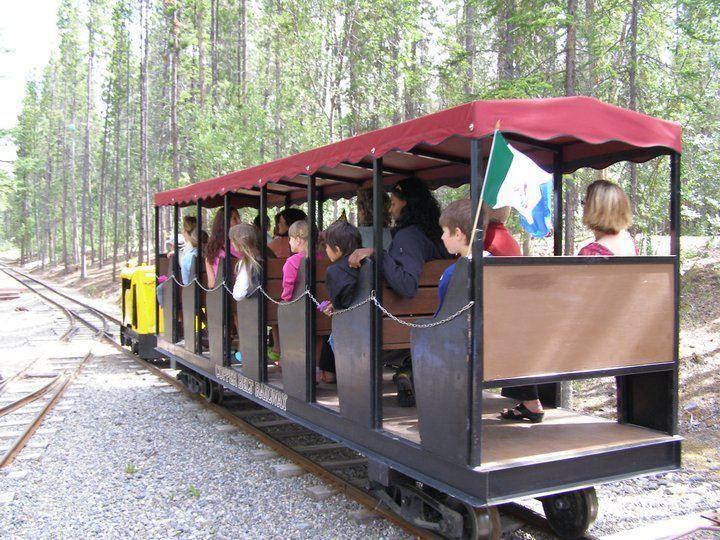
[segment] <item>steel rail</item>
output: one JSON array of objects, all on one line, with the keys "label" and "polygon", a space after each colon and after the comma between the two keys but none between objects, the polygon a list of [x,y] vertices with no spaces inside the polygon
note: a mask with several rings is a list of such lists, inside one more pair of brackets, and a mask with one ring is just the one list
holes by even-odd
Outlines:
[{"label": "steel rail", "polygon": [[12,463],[17,455],[25,446],[29,440],[39,428],[43,420],[61,398],[69,384],[77,377],[84,366],[93,356],[92,352],[88,352],[72,374],[64,378],[50,400],[39,412],[33,420],[5,453],[0,458],[0,468],[6,467]]},{"label": "steel rail", "polygon": [[13,412],[21,407],[34,401],[49,391],[61,377],[61,374],[58,373],[45,385],[29,394],[28,394],[9,404],[0,408],[0,417],[2,417]]},{"label": "steel rail", "polygon": [[[39,428],[43,420],[61,398],[69,384],[79,375],[83,368],[93,356],[91,349],[68,376],[59,376],[44,388],[44,394],[54,385],[59,385],[51,398],[8,449],[0,458],[0,468],[6,467],[12,463],[17,455],[25,446],[29,440]],[[104,330],[100,330],[84,318],[55,300],[39,291],[13,274],[15,270],[2,264],[0,269],[8,275],[39,296],[65,313],[70,319],[73,325],[78,320],[96,332],[93,339],[97,340],[107,336],[105,316],[101,312],[94,310],[103,321]],[[27,278],[42,285],[49,290],[72,301],[73,299],[56,291],[51,287],[35,279]],[[27,401],[18,406],[16,402],[8,406],[16,410],[29,401]],[[71,329],[62,335],[60,339],[68,338]],[[22,373],[27,372],[29,365]],[[24,277],[20,271],[16,273]],[[32,365],[40,359],[36,359]],[[4,414],[11,411],[5,411]]]}]

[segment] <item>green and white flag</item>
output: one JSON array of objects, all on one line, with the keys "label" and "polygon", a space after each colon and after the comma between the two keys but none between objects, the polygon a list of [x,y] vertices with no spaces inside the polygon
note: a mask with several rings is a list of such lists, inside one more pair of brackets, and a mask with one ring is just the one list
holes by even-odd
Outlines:
[{"label": "green and white flag", "polygon": [[510,206],[514,208],[531,224],[533,223],[533,210],[541,200],[541,185],[553,180],[552,174],[543,170],[528,157],[509,145],[501,133],[496,131],[494,136],[483,187],[483,199],[490,207],[495,208]]}]

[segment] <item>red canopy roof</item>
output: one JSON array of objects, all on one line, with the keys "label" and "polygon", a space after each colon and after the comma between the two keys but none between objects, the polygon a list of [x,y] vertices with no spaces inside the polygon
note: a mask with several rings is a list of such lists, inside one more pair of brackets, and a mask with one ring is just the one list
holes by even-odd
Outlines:
[{"label": "red canopy roof", "polygon": [[644,162],[659,155],[681,151],[681,128],[679,124],[659,119],[604,103],[593,98],[578,97],[518,100],[476,101],[347,139],[318,148],[209,180],[155,194],[155,205],[191,204],[199,199],[208,202],[231,192],[255,196],[260,186],[270,183],[272,197],[286,197],[305,189],[307,175],[316,173],[318,186],[326,188],[326,196],[350,193],[372,176],[371,165],[374,158],[384,157],[383,164],[386,183],[408,175],[414,175],[436,185],[455,185],[468,179],[469,143],[470,138],[484,139],[483,152],[486,157],[490,148],[490,139],[497,123],[508,140],[521,151],[527,153],[540,165],[551,171],[556,154],[561,158],[563,172],[568,173],[583,167],[603,168],[618,161]]}]

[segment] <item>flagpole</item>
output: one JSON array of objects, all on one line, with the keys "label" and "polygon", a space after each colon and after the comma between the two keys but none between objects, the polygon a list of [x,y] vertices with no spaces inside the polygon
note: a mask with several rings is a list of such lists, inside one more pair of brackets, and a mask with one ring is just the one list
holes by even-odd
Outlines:
[{"label": "flagpole", "polygon": [[484,193],[487,177],[490,167],[496,136],[499,130],[499,119],[498,121],[493,136],[488,162],[483,179],[479,199],[475,216],[471,235],[469,245],[472,246],[476,235],[476,232],[482,207]]}]

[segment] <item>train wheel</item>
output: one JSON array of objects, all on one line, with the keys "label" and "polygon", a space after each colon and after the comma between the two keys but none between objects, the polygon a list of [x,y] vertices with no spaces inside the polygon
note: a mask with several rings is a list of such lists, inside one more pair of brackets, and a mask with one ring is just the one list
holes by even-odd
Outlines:
[{"label": "train wheel", "polygon": [[591,488],[573,491],[541,498],[545,515],[551,528],[561,539],[572,539],[582,537],[596,519],[598,510],[598,503],[595,489]]},{"label": "train wheel", "polygon": [[448,498],[446,505],[453,510],[461,514],[463,518],[463,529],[462,540],[500,540],[502,533],[502,527],[500,515],[497,507],[491,507],[475,508],[462,501],[452,498]]},{"label": "train wheel", "polygon": [[206,401],[210,403],[217,404],[221,404],[223,400],[224,395],[222,387],[216,383],[212,381],[208,380],[206,383],[206,393],[202,395]]}]

